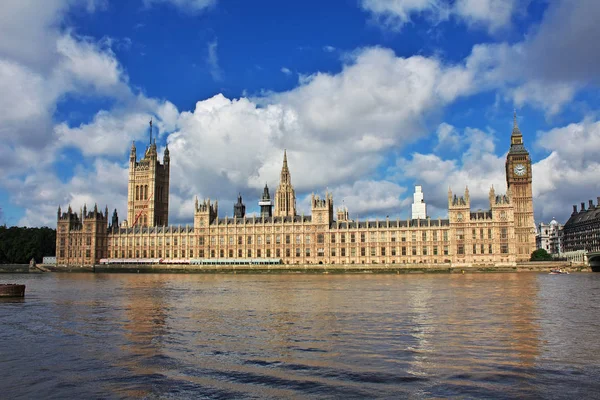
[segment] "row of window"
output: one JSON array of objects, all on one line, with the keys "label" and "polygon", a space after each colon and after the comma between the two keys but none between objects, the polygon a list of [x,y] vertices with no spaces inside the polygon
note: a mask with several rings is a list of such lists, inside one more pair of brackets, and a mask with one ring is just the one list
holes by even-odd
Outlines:
[{"label": "row of window", "polygon": [[[245,249],[230,250],[220,249],[211,249],[206,251],[203,249],[199,249],[197,254],[200,259],[209,255],[212,259],[217,256],[222,258],[227,257],[231,258],[236,257],[241,258],[245,256],[248,257],[281,257],[283,253],[288,258],[293,256],[298,257],[304,256],[311,257],[311,248],[296,248],[294,252],[291,248],[282,249],[278,248],[276,249]],[[381,256],[434,255],[449,255],[449,246],[442,246],[422,247],[419,255],[416,246],[408,247],[404,246],[399,248],[394,247],[390,248],[384,247],[360,247],[360,256],[364,257],[368,254],[372,257]],[[162,249],[152,250],[114,250],[112,255],[116,258],[134,257],[138,258],[155,257],[163,257]],[[186,254],[186,250],[175,250],[166,249],[164,253],[165,257],[181,258],[185,258],[187,254],[188,258],[194,258],[194,250],[190,249]],[[479,246],[473,244],[472,254],[493,254],[493,247],[490,243],[486,250],[483,244]],[[356,256],[358,251],[357,247],[352,247],[348,249],[344,248],[339,249],[339,256]],[[460,243],[457,247],[457,255],[465,255],[465,246]],[[500,254],[508,254],[508,244],[500,244]],[[317,256],[321,257],[325,255],[325,248],[317,248]],[[330,251],[330,256],[335,258],[338,254],[338,249],[332,248]]]}]

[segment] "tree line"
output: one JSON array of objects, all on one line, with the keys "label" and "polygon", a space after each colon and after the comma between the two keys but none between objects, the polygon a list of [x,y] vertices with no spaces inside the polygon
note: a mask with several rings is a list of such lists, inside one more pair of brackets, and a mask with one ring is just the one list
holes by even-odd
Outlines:
[{"label": "tree line", "polygon": [[0,226],[0,264],[28,264],[33,257],[37,263],[41,263],[44,256],[55,256],[56,252],[56,230],[46,227],[39,228],[13,227]]}]

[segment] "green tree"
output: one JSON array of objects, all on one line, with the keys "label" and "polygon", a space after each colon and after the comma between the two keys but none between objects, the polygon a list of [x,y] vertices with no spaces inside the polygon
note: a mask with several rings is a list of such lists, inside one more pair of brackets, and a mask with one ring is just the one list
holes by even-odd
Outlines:
[{"label": "green tree", "polygon": [[538,249],[533,252],[532,252],[531,256],[530,261],[552,261],[553,257],[544,249]]},{"label": "green tree", "polygon": [[44,256],[54,256],[56,249],[56,230],[46,227],[39,228],[13,227],[0,226],[0,263],[26,264],[33,258],[40,264]]}]

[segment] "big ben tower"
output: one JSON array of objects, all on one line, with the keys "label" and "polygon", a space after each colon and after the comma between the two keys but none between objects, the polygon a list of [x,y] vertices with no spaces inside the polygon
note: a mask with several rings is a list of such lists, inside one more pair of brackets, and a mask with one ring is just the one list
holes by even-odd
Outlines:
[{"label": "big ben tower", "polygon": [[523,136],[518,126],[515,111],[513,128],[511,136],[511,144],[506,161],[506,173],[507,187],[511,195],[514,208],[516,258],[517,262],[522,261],[528,261],[535,248],[534,215],[533,213],[531,160],[528,152],[523,145]]}]

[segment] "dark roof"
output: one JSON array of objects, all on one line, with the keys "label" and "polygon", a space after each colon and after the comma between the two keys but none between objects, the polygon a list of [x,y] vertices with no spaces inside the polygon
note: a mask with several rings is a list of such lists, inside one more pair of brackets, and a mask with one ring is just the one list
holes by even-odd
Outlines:
[{"label": "dark roof", "polygon": [[577,212],[572,214],[568,221],[565,223],[564,228],[567,229],[575,225],[582,224],[595,221],[600,220],[600,206],[595,206],[586,210]]}]

